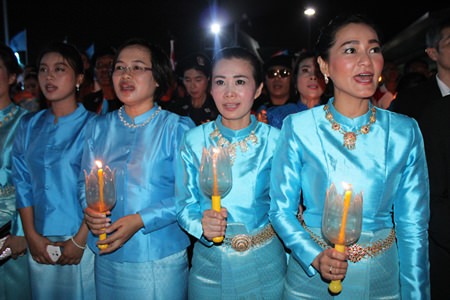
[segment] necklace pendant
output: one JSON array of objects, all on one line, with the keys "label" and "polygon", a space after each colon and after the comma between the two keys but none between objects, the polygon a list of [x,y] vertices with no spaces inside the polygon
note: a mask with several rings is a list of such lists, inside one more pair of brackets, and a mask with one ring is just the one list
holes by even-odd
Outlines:
[{"label": "necklace pendant", "polygon": [[355,149],[355,147],[357,136],[354,132],[348,132],[344,133],[344,144],[343,144],[347,149],[351,150]]},{"label": "necklace pendant", "polygon": [[217,142],[218,145],[223,148],[225,146],[229,145],[229,142],[222,136],[220,136]]}]

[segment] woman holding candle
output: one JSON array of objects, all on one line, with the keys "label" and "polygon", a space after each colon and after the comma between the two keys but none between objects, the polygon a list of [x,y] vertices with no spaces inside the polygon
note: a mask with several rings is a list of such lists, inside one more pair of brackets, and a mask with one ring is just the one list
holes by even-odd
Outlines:
[{"label": "woman holding candle", "polygon": [[[189,279],[189,299],[280,299],[282,293],[286,263],[286,255],[282,243],[274,233],[268,219],[268,212],[270,203],[268,183],[273,153],[279,133],[278,129],[257,121],[251,113],[253,102],[260,94],[263,86],[260,63],[253,54],[241,48],[224,48],[217,53],[213,63],[211,93],[220,113],[216,120],[201,125],[187,132],[181,144],[181,161],[178,165],[176,181],[178,220],[181,226],[197,240],[194,245],[192,263]],[[231,159],[232,185],[231,190],[221,200],[222,207],[219,212],[212,208],[211,198],[201,192],[199,180],[199,172],[203,148],[218,147],[227,149]],[[214,243],[213,238],[225,236],[223,242]]]},{"label": "woman holding candle", "polygon": [[[85,211],[85,219],[91,231],[87,243],[96,253],[95,271],[96,275],[97,295],[98,299],[186,299],[188,267],[187,248],[190,242],[188,235],[181,230],[176,219],[174,187],[175,175],[175,165],[178,158],[179,143],[185,131],[195,126],[192,120],[164,110],[156,104],[168,89],[172,81],[172,72],[168,56],[158,47],[140,39],[131,39],[120,46],[113,63],[112,80],[117,97],[125,104],[118,110],[98,117],[89,124],[81,168],[89,172],[93,169],[96,160],[102,161],[104,168],[108,167],[115,172],[116,204],[110,211],[99,213],[86,205],[84,179],[80,178],[80,190]],[[107,239],[99,240],[99,235],[107,233]]]},{"label": "woman holding candle", "polygon": [[[358,15],[336,16],[324,29],[319,36],[316,49],[320,68],[327,81],[332,80],[334,88],[333,96],[326,105],[288,116],[284,121],[275,155],[271,176],[271,199],[270,219],[275,229],[291,252],[285,286],[284,299],[350,299],[429,299],[429,273],[427,232],[429,217],[429,190],[427,169],[422,137],[416,121],[405,116],[374,107],[370,100],[376,89],[383,66],[380,37],[374,25],[365,17]],[[350,183],[354,193],[363,193],[362,232],[356,246],[348,247],[341,253],[325,240],[321,231],[323,213],[327,190],[333,182],[339,187],[342,182]],[[338,295],[329,294],[328,285],[331,280],[342,280],[342,291]],[[303,206],[303,223],[297,219],[297,210],[300,202]]]},{"label": "woman holding candle", "polygon": [[3,44],[0,44],[0,143],[1,147],[0,170],[0,299],[31,299],[28,263],[28,256],[27,245],[16,209],[15,190],[11,174],[12,164],[12,152],[14,137],[21,119],[28,111],[16,105],[12,102],[10,92],[15,83],[20,70],[19,65],[12,49]]},{"label": "woman holding candle", "polygon": [[[51,105],[48,109],[28,114],[22,119],[17,132],[13,150],[13,178],[16,188],[17,204],[30,252],[29,265],[33,299],[95,299],[95,288],[93,272],[94,253],[85,247],[88,229],[83,220],[83,213],[78,197],[77,182],[81,169],[81,160],[86,123],[96,115],[84,109],[82,104],[77,103],[77,90],[83,80],[83,65],[80,53],[73,45],[62,43],[48,45],[41,53],[38,62],[38,77],[41,90]],[[48,252],[48,246],[59,246],[62,254],[54,260]]]}]

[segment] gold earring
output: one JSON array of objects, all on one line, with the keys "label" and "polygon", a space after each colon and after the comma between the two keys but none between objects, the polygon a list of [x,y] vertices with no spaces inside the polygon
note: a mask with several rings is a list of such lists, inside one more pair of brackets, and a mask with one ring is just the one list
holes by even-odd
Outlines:
[{"label": "gold earring", "polygon": [[80,90],[80,85],[78,84],[76,84],[76,92],[78,93]]},{"label": "gold earring", "polygon": [[324,75],[324,79],[326,85],[327,84],[329,83],[329,79],[327,75]]}]

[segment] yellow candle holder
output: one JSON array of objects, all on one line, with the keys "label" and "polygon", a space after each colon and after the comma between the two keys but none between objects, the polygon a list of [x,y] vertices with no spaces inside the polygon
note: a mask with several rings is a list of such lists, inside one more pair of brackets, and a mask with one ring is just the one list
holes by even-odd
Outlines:
[{"label": "yellow candle holder", "polygon": [[[327,191],[325,206],[324,207],[322,221],[322,233],[324,234],[325,238],[335,245],[334,248],[341,253],[345,253],[345,247],[354,243],[359,239],[361,233],[362,223],[362,193],[354,194],[351,185],[343,182],[344,191],[343,196],[337,192],[336,187],[333,183]],[[334,294],[339,294],[342,290],[341,280],[332,280],[329,285],[329,291]]]},{"label": "yellow candle holder", "polygon": [[[111,210],[114,206],[116,202],[115,185],[115,176],[113,171],[107,166],[103,167],[102,161],[95,161],[96,165],[88,174],[84,169],[86,187],[86,200],[89,207],[94,210],[102,213]],[[99,240],[105,240],[108,234],[104,233],[99,235]],[[102,250],[107,248],[108,244],[98,245],[98,248]]]},{"label": "yellow candle holder", "polygon": [[[225,197],[231,189],[232,185],[232,179],[231,162],[226,148],[216,147],[210,147],[209,149],[203,148],[200,170],[200,174],[199,178],[201,191],[207,196],[211,198],[212,204],[211,208],[220,213],[221,207],[221,198]],[[213,243],[221,243],[225,237],[221,236],[222,237],[213,237]]]}]

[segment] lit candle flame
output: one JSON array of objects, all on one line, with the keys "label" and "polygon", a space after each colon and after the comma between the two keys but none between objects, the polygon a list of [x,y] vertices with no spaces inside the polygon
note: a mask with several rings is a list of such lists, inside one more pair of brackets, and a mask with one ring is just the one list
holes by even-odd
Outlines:
[{"label": "lit candle flame", "polygon": [[99,169],[102,168],[102,162],[100,160],[96,160],[95,163]]}]

